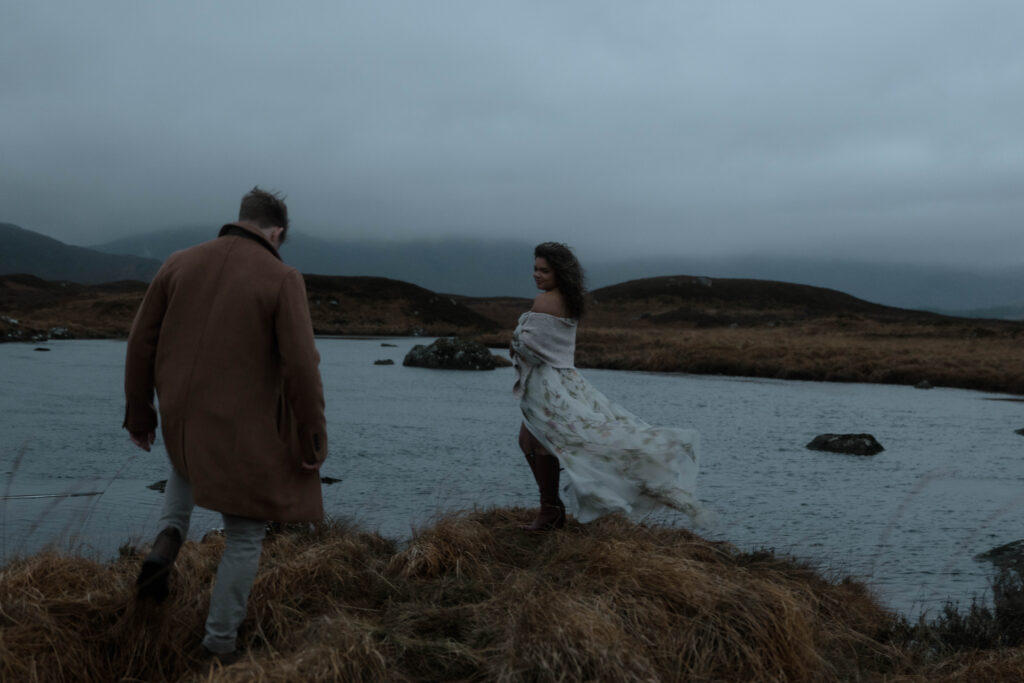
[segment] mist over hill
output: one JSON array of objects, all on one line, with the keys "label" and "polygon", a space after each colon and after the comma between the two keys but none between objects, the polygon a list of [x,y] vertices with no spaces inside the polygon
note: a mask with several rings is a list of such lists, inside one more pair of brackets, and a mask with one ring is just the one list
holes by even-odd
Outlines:
[{"label": "mist over hill", "polygon": [[[307,274],[384,277],[409,282],[433,291],[474,296],[497,296],[511,294],[532,296],[532,245],[526,243],[478,240],[463,238],[400,241],[330,240],[317,237],[292,229],[280,251],[283,261]],[[163,260],[173,252],[216,237],[219,228],[181,228],[137,235],[94,246],[97,250],[118,254],[144,255]]]},{"label": "mist over hill", "polygon": [[160,261],[129,254],[121,255],[106,253],[83,247],[69,245],[41,234],[7,223],[0,223],[0,274],[25,273],[49,280],[65,280],[85,284],[93,284],[123,280],[136,280],[149,281],[160,266]]},{"label": "mist over hill", "polygon": [[[1024,319],[1024,268],[975,272],[951,267],[858,262],[846,259],[823,260],[754,256],[715,259],[666,256],[641,259],[588,258],[585,245],[579,249],[587,271],[589,288],[596,289],[635,279],[679,275],[770,280],[831,288],[871,302],[904,308],[921,309],[961,316]],[[511,240],[446,238],[393,241],[326,239],[294,230],[280,252],[287,263],[308,274],[382,277],[405,281],[438,292],[477,297],[532,297],[535,293],[531,277],[532,244]],[[215,238],[219,227],[186,227],[143,233],[86,248],[69,245],[14,225],[0,223],[0,273],[26,273],[52,280],[68,280],[87,284],[126,279],[149,280],[165,258],[175,251]]]},{"label": "mist over hill", "polygon": [[[835,289],[869,301],[896,307],[922,309],[965,316],[1024,318],[1024,268],[979,273],[950,267],[859,262],[847,259],[822,260],[752,256],[728,258],[656,257],[644,259],[587,259],[582,248],[590,288],[595,289],[635,279],[682,274],[783,281]],[[305,273],[378,276],[407,281],[434,291],[481,297],[534,295],[530,269],[533,245],[525,242],[455,238],[400,241],[329,240],[295,231],[281,251],[284,260]],[[214,237],[217,229],[183,228],[138,235],[95,246],[95,250],[163,259],[176,250]]]},{"label": "mist over hill", "polygon": [[674,274],[701,275],[718,278],[756,279],[803,284],[837,290],[867,301],[901,308],[918,309],[959,316],[1024,319],[1024,268],[992,270],[984,273],[944,266],[864,262],[838,258],[830,260],[748,256],[744,257],[709,259],[686,258],[674,259],[665,258],[596,264],[592,271],[600,274],[601,281],[593,286],[603,286],[643,277]]}]

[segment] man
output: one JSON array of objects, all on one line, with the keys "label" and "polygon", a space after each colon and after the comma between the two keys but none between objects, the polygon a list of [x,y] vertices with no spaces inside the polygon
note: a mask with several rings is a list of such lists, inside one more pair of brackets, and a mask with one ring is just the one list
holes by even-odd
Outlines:
[{"label": "man", "polygon": [[125,386],[127,407],[124,425],[134,443],[147,452],[154,443],[157,415],[152,397],[156,391],[165,446],[171,461],[159,533],[137,579],[139,596],[162,601],[168,595],[168,575],[188,530],[193,504],[222,512],[226,538],[225,549],[217,571],[203,641],[204,654],[227,664],[238,659],[236,640],[258,564],[267,521],[304,522],[323,518],[319,469],[327,453],[323,392],[304,282],[299,272],[283,264],[277,252],[288,231],[287,207],[282,199],[257,187],[242,198],[238,222],[223,226],[218,238],[171,255],[153,279],[133,323],[127,347]]}]

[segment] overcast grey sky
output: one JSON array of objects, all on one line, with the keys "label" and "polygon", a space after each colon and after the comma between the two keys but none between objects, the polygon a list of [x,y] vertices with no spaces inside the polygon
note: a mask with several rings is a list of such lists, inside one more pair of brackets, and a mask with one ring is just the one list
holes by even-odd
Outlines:
[{"label": "overcast grey sky", "polygon": [[75,244],[91,244],[134,232],[180,225],[216,224],[233,216],[240,196],[255,183],[287,192],[295,229],[322,235],[387,237],[466,235],[565,240],[588,254],[824,254],[966,265],[1024,263],[1024,2],[975,0],[615,2],[368,1],[364,2],[11,2],[0,11],[0,219]]}]

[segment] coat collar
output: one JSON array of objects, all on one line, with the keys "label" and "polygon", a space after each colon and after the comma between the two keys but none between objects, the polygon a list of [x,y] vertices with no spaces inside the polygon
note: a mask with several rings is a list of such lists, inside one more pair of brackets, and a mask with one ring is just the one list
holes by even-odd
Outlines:
[{"label": "coat collar", "polygon": [[269,242],[259,229],[247,223],[236,222],[224,225],[220,231],[218,237],[222,237],[228,235],[241,237],[254,240],[273,254],[278,260],[282,260],[279,254],[272,244]]}]

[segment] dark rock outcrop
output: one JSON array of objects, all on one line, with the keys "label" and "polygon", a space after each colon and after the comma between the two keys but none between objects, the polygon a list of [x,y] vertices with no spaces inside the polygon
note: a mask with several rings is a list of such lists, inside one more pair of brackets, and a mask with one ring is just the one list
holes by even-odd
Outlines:
[{"label": "dark rock outcrop", "polygon": [[391,359],[379,359],[374,361],[374,365],[393,365],[394,361]]},{"label": "dark rock outcrop", "polygon": [[991,549],[983,553],[976,555],[974,559],[980,561],[987,561],[998,567],[1024,567],[1024,540],[1017,540]]},{"label": "dark rock outcrop", "polygon": [[874,455],[884,450],[872,434],[823,434],[816,437],[806,445],[807,449],[865,456]]},{"label": "dark rock outcrop", "polygon": [[1024,436],[1024,428],[1019,429],[1015,430],[1015,433]]},{"label": "dark rock outcrop", "polygon": [[416,344],[403,359],[403,365],[436,369],[477,370],[493,370],[497,364],[489,349],[481,343],[454,337],[441,337],[428,346]]}]

